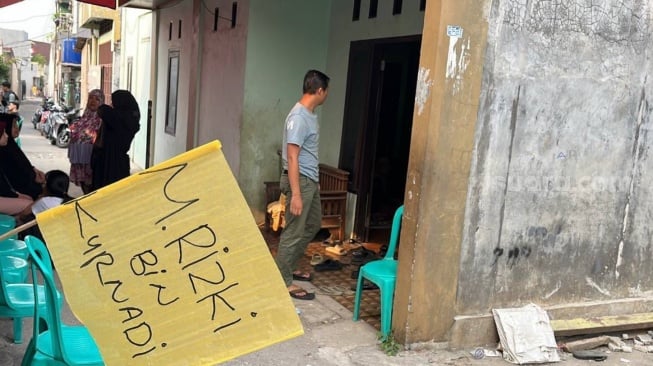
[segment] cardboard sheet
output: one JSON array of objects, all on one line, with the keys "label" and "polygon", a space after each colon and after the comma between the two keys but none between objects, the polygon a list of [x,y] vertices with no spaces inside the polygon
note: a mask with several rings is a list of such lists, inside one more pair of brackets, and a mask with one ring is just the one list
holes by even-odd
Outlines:
[{"label": "cardboard sheet", "polygon": [[517,364],[551,363],[560,361],[556,342],[553,331],[550,325],[550,320],[546,311],[533,303],[520,308],[494,309],[492,311],[502,347],[504,359],[509,362]]},{"label": "cardboard sheet", "polygon": [[36,217],[62,282],[66,299],[77,317],[89,328],[100,349],[106,365],[213,365],[303,334],[301,323],[276,266],[222,153],[219,142],[214,141],[67,204],[44,212]]}]

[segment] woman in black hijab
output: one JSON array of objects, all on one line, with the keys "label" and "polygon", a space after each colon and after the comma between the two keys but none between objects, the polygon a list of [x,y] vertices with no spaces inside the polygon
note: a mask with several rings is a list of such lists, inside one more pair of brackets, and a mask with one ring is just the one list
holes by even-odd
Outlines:
[{"label": "woman in black hijab", "polygon": [[139,129],[140,113],[138,104],[132,94],[125,90],[118,90],[112,93],[112,106],[101,105],[98,110],[98,114],[103,121],[93,148],[91,162],[93,174],[93,190],[101,188],[129,176],[130,172],[130,159],[128,155],[132,140]]},{"label": "woman in black hijab", "polygon": [[45,180],[44,173],[33,167],[24,153],[16,143],[12,136],[12,124],[14,116],[12,115],[0,113],[0,213],[11,215],[18,215],[26,209],[30,207],[35,199],[42,193],[42,186]]},{"label": "woman in black hijab", "polygon": [[12,189],[36,199],[42,192],[42,188],[45,181],[45,177],[44,173],[34,167],[21,149],[14,140],[12,132],[13,122],[14,115],[0,114],[0,134],[4,131],[9,136],[5,146],[0,146],[0,171],[6,184],[10,185]]}]

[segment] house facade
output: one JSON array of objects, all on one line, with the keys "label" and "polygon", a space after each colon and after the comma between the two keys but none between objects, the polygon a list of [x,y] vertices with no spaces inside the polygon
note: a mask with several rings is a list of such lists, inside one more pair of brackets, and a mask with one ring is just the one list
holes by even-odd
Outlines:
[{"label": "house facade", "polygon": [[320,161],[350,171],[348,233],[364,240],[387,228],[387,214],[403,202],[405,209],[399,249],[399,267],[394,304],[393,330],[401,342],[446,341],[455,346],[491,342],[496,335],[490,309],[536,303],[546,308],[557,320],[620,315],[625,323],[633,313],[652,318],[650,236],[646,225],[652,208],[646,183],[651,167],[648,136],[651,61],[645,56],[651,47],[649,4],[635,1],[608,1],[590,6],[572,2],[574,12],[556,7],[551,2],[435,1],[219,1],[124,0],[120,6],[151,9],[149,115],[144,162],[149,166],[217,138],[257,221],[263,219],[263,182],[278,179],[281,130],[286,114],[301,94],[301,79],[306,70],[316,67],[331,76],[329,100],[319,109],[321,129]]}]

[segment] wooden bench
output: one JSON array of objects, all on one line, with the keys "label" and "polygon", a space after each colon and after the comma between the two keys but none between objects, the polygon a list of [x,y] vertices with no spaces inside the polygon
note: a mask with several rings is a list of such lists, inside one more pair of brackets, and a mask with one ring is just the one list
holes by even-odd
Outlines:
[{"label": "wooden bench", "polygon": [[[320,192],[322,212],[322,222],[321,227],[329,230],[337,235],[336,240],[343,241],[345,235],[347,192],[347,185],[349,172],[324,164],[319,165]],[[270,203],[278,200],[280,195],[279,181],[264,181],[265,189],[266,208]],[[265,228],[269,230],[270,226],[270,215],[266,213],[265,222]]]}]

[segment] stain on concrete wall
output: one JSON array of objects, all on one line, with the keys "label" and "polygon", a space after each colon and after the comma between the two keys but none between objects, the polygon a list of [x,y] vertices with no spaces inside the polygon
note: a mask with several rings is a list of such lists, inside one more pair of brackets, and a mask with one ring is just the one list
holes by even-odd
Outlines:
[{"label": "stain on concrete wall", "polygon": [[568,1],[511,0],[493,2],[488,22],[489,33],[465,221],[458,298],[461,313],[485,312],[492,308],[533,302],[544,305],[637,296],[653,289],[653,263],[651,236],[653,201],[649,186],[653,175],[653,162],[649,158],[650,96],[651,6],[647,1],[572,0]]}]

